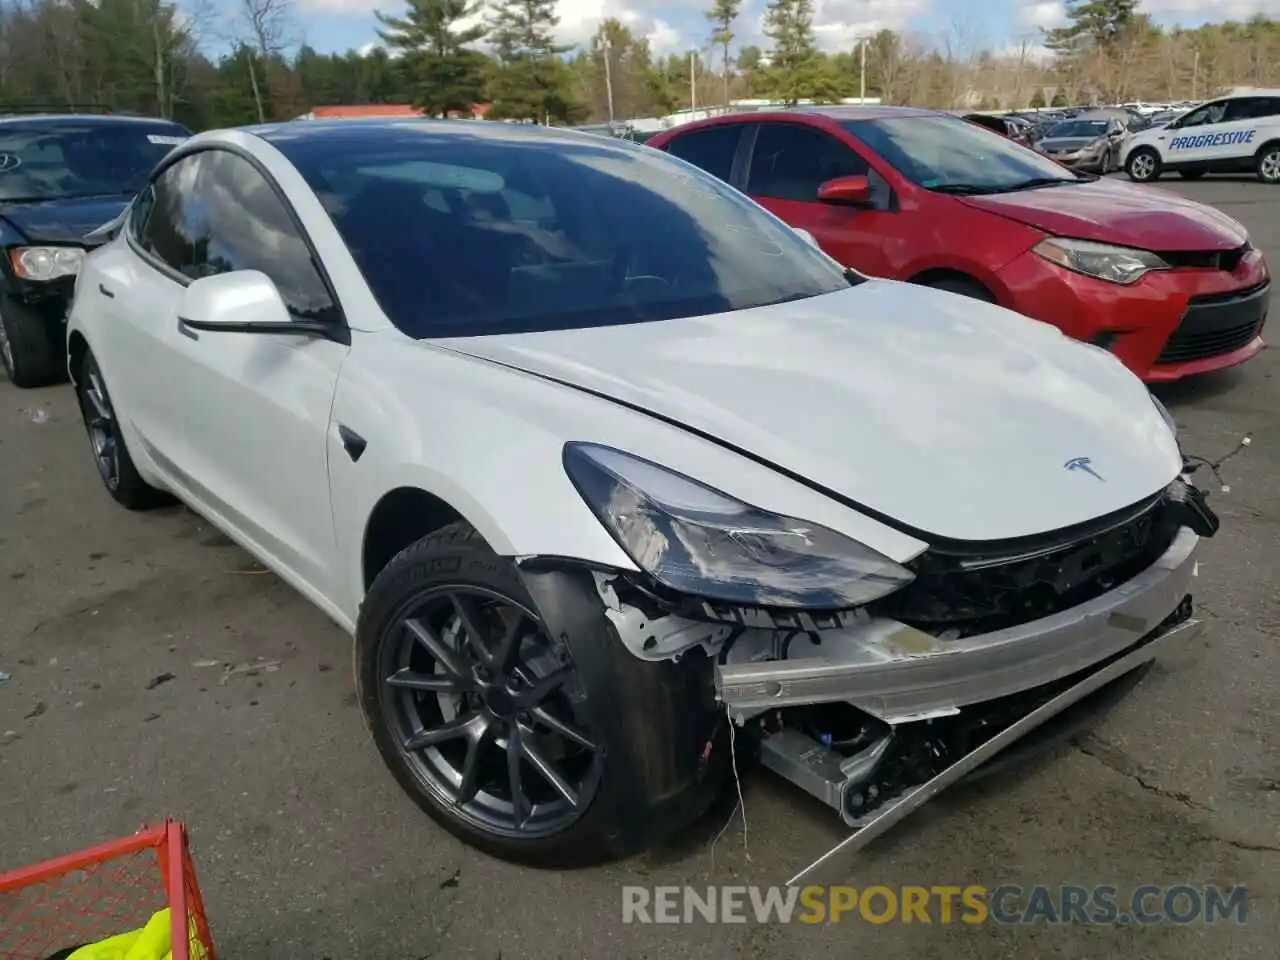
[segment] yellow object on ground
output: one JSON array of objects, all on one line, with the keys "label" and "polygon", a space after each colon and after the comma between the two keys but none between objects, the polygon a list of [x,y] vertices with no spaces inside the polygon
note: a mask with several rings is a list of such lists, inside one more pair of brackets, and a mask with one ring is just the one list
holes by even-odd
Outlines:
[{"label": "yellow object on ground", "polygon": [[172,960],[170,910],[166,908],[153,915],[144,928],[81,947],[72,954],[67,960]]}]

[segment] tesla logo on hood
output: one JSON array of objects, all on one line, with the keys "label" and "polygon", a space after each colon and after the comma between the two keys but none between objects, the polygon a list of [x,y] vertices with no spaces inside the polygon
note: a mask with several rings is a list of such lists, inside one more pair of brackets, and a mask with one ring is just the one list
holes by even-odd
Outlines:
[{"label": "tesla logo on hood", "polygon": [[1094,477],[1100,481],[1105,482],[1105,479],[1093,469],[1091,459],[1086,457],[1077,457],[1069,460],[1064,463],[1064,469],[1070,472],[1074,472],[1079,471],[1084,472]]}]

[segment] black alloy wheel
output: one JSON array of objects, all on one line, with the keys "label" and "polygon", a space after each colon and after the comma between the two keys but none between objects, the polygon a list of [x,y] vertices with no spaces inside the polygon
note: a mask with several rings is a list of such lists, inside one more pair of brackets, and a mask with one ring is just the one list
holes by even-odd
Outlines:
[{"label": "black alloy wheel", "polygon": [[98,471],[105,486],[113,494],[119,489],[121,476],[120,461],[120,435],[115,413],[102,381],[102,376],[95,360],[91,358],[84,365],[77,391],[83,417]]},{"label": "black alloy wheel", "polygon": [[526,606],[497,591],[475,585],[447,584],[429,588],[408,603],[383,634],[377,654],[380,712],[407,771],[437,805],[478,832],[507,840],[532,840],[564,833],[584,814],[600,785],[604,753],[584,720],[585,696],[566,650],[553,644],[535,614]]}]

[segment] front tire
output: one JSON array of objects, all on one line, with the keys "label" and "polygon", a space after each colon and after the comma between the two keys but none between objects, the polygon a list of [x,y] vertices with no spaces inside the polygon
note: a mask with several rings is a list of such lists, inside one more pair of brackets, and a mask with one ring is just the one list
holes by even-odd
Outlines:
[{"label": "front tire", "polygon": [[66,378],[64,354],[43,316],[6,294],[0,294],[0,363],[11,382],[17,387],[26,389],[42,387],[64,382]]},{"label": "front tire", "polygon": [[1126,173],[1132,181],[1143,183],[1153,182],[1159,179],[1162,171],[1162,163],[1159,156],[1154,149],[1146,148],[1140,148],[1133,151],[1127,159],[1126,164]]},{"label": "front tire", "polygon": [[[356,635],[356,672],[359,700],[377,748],[399,784],[434,821],[462,841],[498,858],[527,865],[555,868],[588,866],[630,854],[681,829],[705,810],[724,781],[727,749],[719,749],[707,775],[672,792],[652,789],[655,770],[679,767],[678,746],[707,713],[687,679],[689,663],[642,662],[627,651],[600,610],[597,627],[549,632],[513,562],[497,556],[469,525],[455,522],[404,549],[378,574],[362,605]],[[635,762],[643,751],[656,758],[651,765]]]},{"label": "front tire", "polygon": [[1256,171],[1258,179],[1263,183],[1274,185],[1280,182],[1280,144],[1271,144],[1266,146],[1259,152],[1256,163]]},{"label": "front tire", "polygon": [[1108,149],[1104,154],[1101,161],[1100,176],[1105,177],[1111,173],[1113,169],[1113,155],[1112,150]]},{"label": "front tire", "polygon": [[113,403],[107,390],[104,377],[92,352],[86,351],[76,378],[76,394],[100,478],[114,500],[129,510],[142,511],[174,503],[172,496],[147,484],[139,474],[128,450]]}]

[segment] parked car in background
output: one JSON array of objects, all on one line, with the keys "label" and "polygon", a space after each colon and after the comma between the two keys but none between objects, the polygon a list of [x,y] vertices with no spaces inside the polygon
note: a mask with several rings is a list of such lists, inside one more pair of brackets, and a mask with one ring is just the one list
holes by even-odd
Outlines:
[{"label": "parked car in background", "polygon": [[963,119],[978,126],[991,130],[1014,141],[1024,145],[1030,145],[1029,132],[1031,128],[1027,122],[1013,118],[987,114],[964,114]]},{"label": "parked car in background", "polygon": [[1129,131],[1122,120],[1110,114],[1083,114],[1076,118],[1062,121],[1048,129],[1035,145],[1037,149],[1067,167],[1106,175],[1116,168]]},{"label": "parked car in background", "polygon": [[[530,125],[416,120],[285,124],[200,134],[167,158],[129,211],[121,235],[87,257],[68,332],[69,361],[103,485],[121,506],[142,510],[176,494],[354,635],[357,699],[385,765],[423,810],[463,841],[497,856],[543,867],[583,865],[624,855],[682,830],[722,794],[736,757],[758,752],[762,764],[823,799],[848,827],[887,826],[1036,727],[1099,690],[1125,692],[1163,648],[1199,633],[1191,596],[1200,540],[1217,532],[1217,518],[1187,478],[1172,417],[1116,359],[992,305],[848,272],[741,193],[666,154],[634,143]],[[950,119],[952,125],[1017,150],[998,136]]]},{"label": "parked car in background", "polygon": [[1268,267],[1241,224],[1217,210],[1185,199],[1066,169],[1050,159],[956,117],[925,110],[888,107],[817,107],[712,118],[666,131],[649,142],[737,186],[792,226],[807,230],[830,256],[862,273],[934,286],[1005,306],[1110,350],[1147,381],[1170,380],[1247,361],[1259,352],[1270,292]]},{"label": "parked car in background", "polygon": [[116,115],[32,115],[0,117],[0,241],[5,255],[0,259],[0,362],[12,383],[25,389],[65,381],[65,315],[80,264],[86,251],[103,241],[109,231],[99,230],[120,214],[156,164],[175,146],[191,135],[185,127],[162,119]]},{"label": "parked car in background", "polygon": [[1185,179],[1195,179],[1210,173],[1254,173],[1263,183],[1280,184],[1280,90],[1262,90],[1212,100],[1172,121],[1163,127],[1142,132],[1127,142],[1122,162],[1130,178],[1138,182],[1154,182],[1165,172],[1177,172]]}]

